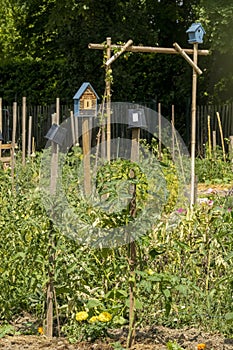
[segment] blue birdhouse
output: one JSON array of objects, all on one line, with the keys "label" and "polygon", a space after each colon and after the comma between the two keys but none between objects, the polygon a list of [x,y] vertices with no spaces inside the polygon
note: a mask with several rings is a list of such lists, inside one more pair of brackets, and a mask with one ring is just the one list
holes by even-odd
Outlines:
[{"label": "blue birdhouse", "polygon": [[203,37],[206,32],[205,31],[201,24],[202,23],[193,23],[190,28],[185,32],[188,33],[189,40],[187,41],[191,44],[196,43],[203,43]]},{"label": "blue birdhouse", "polygon": [[97,101],[99,98],[97,94],[90,83],[88,82],[84,82],[74,96],[73,98],[74,100],[74,116],[81,117],[92,117],[97,115]]}]

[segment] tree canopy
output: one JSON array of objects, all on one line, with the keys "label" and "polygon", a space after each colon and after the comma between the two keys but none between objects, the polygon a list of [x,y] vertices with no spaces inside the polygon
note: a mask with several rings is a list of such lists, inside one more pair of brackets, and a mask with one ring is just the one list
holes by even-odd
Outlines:
[{"label": "tree canopy", "polygon": [[[232,101],[231,93],[233,85],[233,49],[232,22],[233,5],[226,0],[156,0],[104,0],[100,2],[88,0],[0,0],[0,42],[1,48],[0,59],[0,94],[8,104],[25,95],[30,103],[49,103],[59,96],[63,102],[71,101],[75,92],[84,81],[90,81],[101,96],[104,92],[104,80],[103,55],[101,51],[88,49],[88,43],[104,43],[107,37],[111,37],[113,43],[123,43],[130,39],[137,45],[171,47],[176,40],[182,47],[189,47],[186,31],[193,21],[201,21],[206,31],[204,42],[200,47],[211,49],[211,56],[199,58],[199,64],[205,73],[199,78],[198,93],[198,103]],[[191,82],[192,70],[182,57],[171,55],[134,53],[121,56],[112,66],[113,72],[112,99],[116,101],[142,101],[147,100],[160,101],[167,105],[174,103],[184,111],[189,104],[191,93]]]}]

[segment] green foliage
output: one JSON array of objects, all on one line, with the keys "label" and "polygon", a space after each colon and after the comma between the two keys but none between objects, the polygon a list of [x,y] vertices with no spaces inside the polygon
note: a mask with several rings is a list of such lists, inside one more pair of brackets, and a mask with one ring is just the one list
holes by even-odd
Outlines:
[{"label": "green foliage", "polygon": [[167,342],[166,346],[168,350],[185,350],[176,343],[178,342],[174,342],[170,341],[168,342]]},{"label": "green foliage", "polygon": [[15,334],[15,330],[13,326],[9,324],[2,324],[4,325],[0,325],[0,339],[2,338],[6,335],[13,335]]},{"label": "green foliage", "polygon": [[198,175],[198,180],[200,183],[219,184],[229,184],[232,182],[233,178],[232,165],[230,161],[228,161],[224,162],[222,159],[222,155],[220,151],[219,154],[216,158],[209,159],[211,158],[203,158],[205,159],[196,158],[195,162],[196,172],[197,177]]},{"label": "green foliage", "polygon": [[[45,317],[46,299],[46,287],[48,280],[48,250],[49,238],[52,234],[56,244],[54,280],[62,332],[73,341],[81,339],[93,339],[98,336],[105,337],[108,327],[120,327],[128,323],[128,310],[129,267],[126,258],[127,248],[123,246],[115,249],[97,249],[79,244],[58,232],[52,225],[42,205],[38,190],[40,154],[32,161],[28,161],[24,168],[17,160],[14,192],[12,188],[10,170],[0,170],[0,228],[1,232],[0,253],[1,264],[0,297],[0,319],[7,324],[25,310],[38,319],[40,324]],[[137,289],[136,294],[137,322],[140,326],[158,324],[175,327],[194,326],[212,331],[217,330],[229,336],[232,335],[232,263],[233,255],[232,224],[233,218],[228,199],[211,197],[214,205],[203,204],[196,207],[191,215],[187,206],[177,213],[175,225],[165,216],[146,234],[137,241],[138,259],[136,270]],[[122,177],[123,169],[128,169],[129,164],[120,165],[116,162],[113,167],[105,165],[103,173],[98,177],[99,187],[108,177],[110,172],[114,168],[111,174]],[[106,310],[112,315],[111,322],[89,323],[90,317],[99,315]],[[70,176],[70,190],[68,198],[73,201],[74,206],[82,202],[82,197],[77,203],[77,194],[75,190],[75,182]],[[89,318],[81,323],[76,320],[76,313],[88,310]],[[77,147],[72,155],[70,164],[75,167],[75,156],[80,163],[80,154]],[[141,199],[143,203],[145,181],[142,173],[138,170],[142,180]],[[83,211],[83,218],[90,221],[89,212]],[[3,337],[6,330],[2,329]]]}]

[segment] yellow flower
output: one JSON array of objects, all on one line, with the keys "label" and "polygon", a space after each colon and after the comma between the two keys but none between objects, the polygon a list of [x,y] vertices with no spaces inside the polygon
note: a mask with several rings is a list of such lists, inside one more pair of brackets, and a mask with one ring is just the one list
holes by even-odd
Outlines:
[{"label": "yellow flower", "polygon": [[149,275],[153,275],[154,273],[154,271],[153,270],[149,268],[149,269],[146,270],[147,274]]},{"label": "yellow flower", "polygon": [[89,320],[90,323],[94,323],[98,321],[99,321],[98,316],[92,316]]},{"label": "yellow flower", "polygon": [[113,316],[109,313],[107,312],[103,312],[98,315],[98,320],[101,322],[107,322],[111,321],[112,317]]},{"label": "yellow flower", "polygon": [[44,333],[43,327],[38,327],[38,333],[41,335],[45,334]]},{"label": "yellow flower", "polygon": [[88,313],[84,311],[83,311],[76,313],[76,320],[79,321],[85,321],[88,317]]},{"label": "yellow flower", "polygon": [[197,345],[197,350],[204,350],[206,348],[206,344],[202,343],[201,343]]}]

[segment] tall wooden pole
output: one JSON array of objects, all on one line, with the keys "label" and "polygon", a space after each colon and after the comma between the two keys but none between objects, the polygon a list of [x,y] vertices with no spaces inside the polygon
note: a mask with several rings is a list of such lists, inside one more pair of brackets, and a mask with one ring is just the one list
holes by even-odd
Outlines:
[{"label": "tall wooden pole", "polygon": [[84,118],[82,124],[83,147],[83,154],[84,174],[84,192],[86,195],[90,195],[91,193],[91,183],[90,164],[90,139],[89,122],[88,118]]},{"label": "tall wooden pole", "polygon": [[22,100],[22,165],[25,166],[26,148],[26,97],[23,97]]},{"label": "tall wooden pole", "polygon": [[12,144],[11,153],[11,168],[12,186],[12,190],[14,190],[14,177],[15,159],[15,150],[16,134],[17,116],[17,102],[14,102],[13,105],[13,124],[12,135],[12,139],[11,146]]},{"label": "tall wooden pole", "polygon": [[32,138],[31,140],[32,134],[32,116],[29,116],[28,129],[28,147],[27,154],[28,158],[30,157],[31,153],[31,142]]},{"label": "tall wooden pole", "polygon": [[[128,255],[129,271],[130,275],[129,284],[129,331],[127,341],[127,349],[130,349],[134,342],[135,338],[135,321],[136,323],[135,315],[136,285],[136,265],[137,261],[136,260],[137,254],[136,245],[135,241],[131,241],[128,246]],[[131,162],[138,162],[139,158],[139,146],[140,132],[140,128],[133,128],[132,131],[131,157]],[[132,190],[132,198],[130,202],[130,216],[135,219],[136,216],[137,209],[136,196],[136,185],[133,185]],[[132,169],[130,174],[131,178],[135,178],[135,173]]]},{"label": "tall wooden pole", "polygon": [[[191,186],[190,205],[192,209],[195,203],[195,185],[196,181],[195,176],[195,156],[196,136],[196,103],[197,83],[197,74],[196,69],[193,68],[192,89],[192,110],[191,131]],[[194,43],[193,46],[193,61],[197,66],[198,54],[198,43]]]},{"label": "tall wooden pole", "polygon": [[[111,109],[111,67],[112,66],[108,65],[106,67],[106,93],[107,113],[107,160],[110,161],[111,155]],[[109,60],[111,56],[111,38],[109,37],[107,37],[107,50],[106,54],[107,56],[107,60]]]},{"label": "tall wooden pole", "polygon": [[[46,334],[49,338],[53,337],[53,320],[54,298],[54,276],[55,254],[55,245],[53,233],[53,227],[51,222],[51,228],[49,240],[48,253],[49,262],[48,273],[47,296],[47,304],[46,327]],[[57,180],[58,172],[58,165],[59,147],[56,143],[52,141],[51,146],[51,162],[50,185],[50,195],[55,197],[56,193]],[[58,112],[52,115],[52,124],[59,124],[59,101],[57,98],[56,108]]]}]

